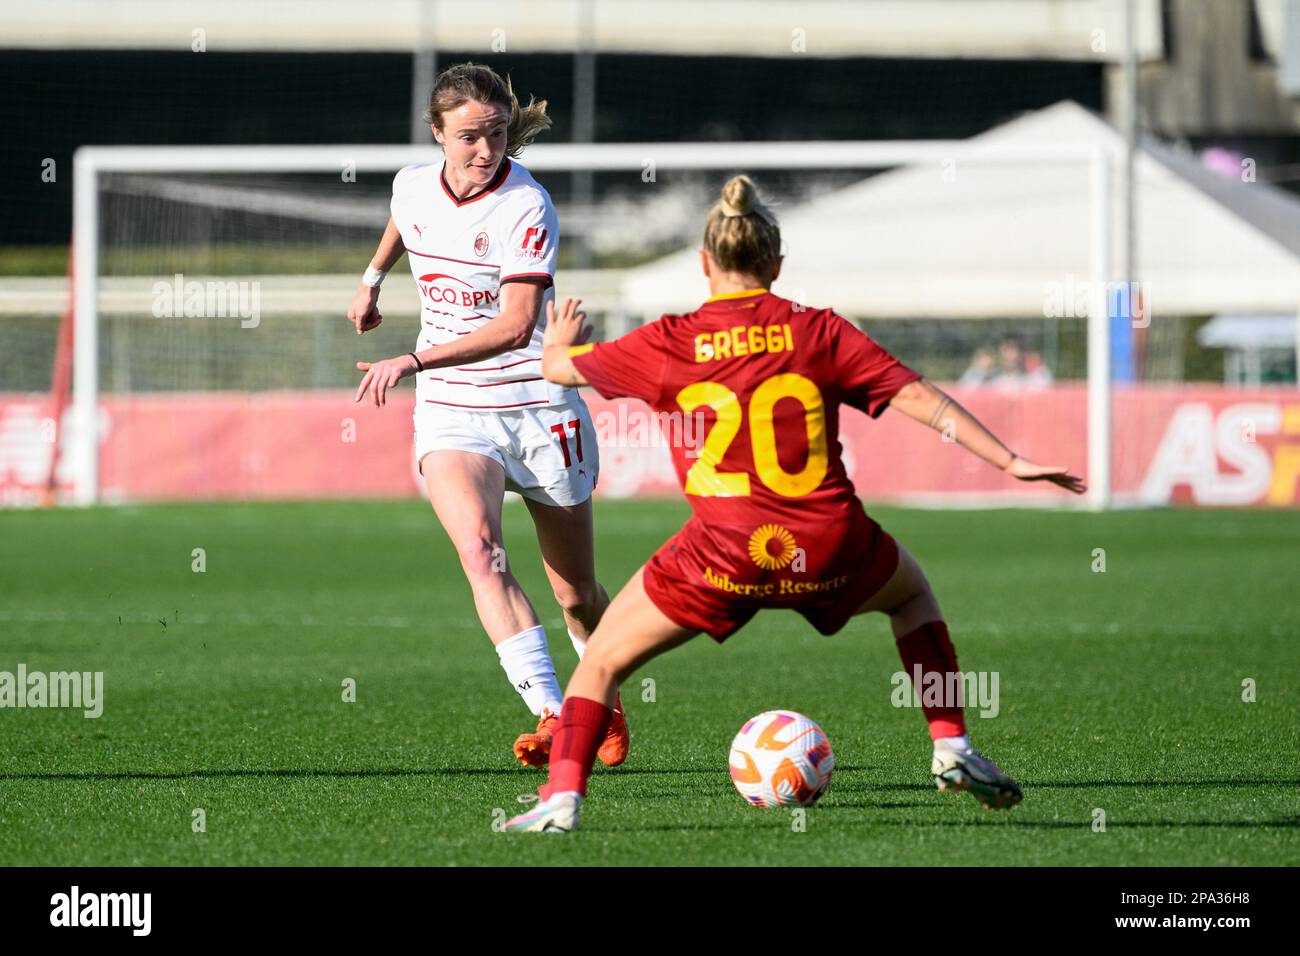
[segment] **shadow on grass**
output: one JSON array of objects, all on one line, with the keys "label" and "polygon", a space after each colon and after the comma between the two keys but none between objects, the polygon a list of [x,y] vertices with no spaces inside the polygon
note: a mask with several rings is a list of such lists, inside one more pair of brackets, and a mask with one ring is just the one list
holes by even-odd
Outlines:
[{"label": "shadow on grass", "polygon": [[[833,821],[834,827],[873,826],[900,828],[999,828],[1007,827],[1030,830],[1066,830],[1091,831],[1091,822],[1021,820],[1003,816],[996,819],[921,821],[910,819],[837,819]],[[1300,828],[1300,817],[1287,817],[1275,820],[1253,821],[1233,820],[1229,821],[1209,820],[1183,821],[1156,820],[1108,821],[1107,831],[1138,829],[1285,829]],[[789,832],[785,823],[769,828],[757,824],[729,823],[699,825],[691,824],[673,825],[669,824],[610,828],[615,833],[715,831],[742,830],[752,834],[767,831],[782,838]],[[850,808],[884,809],[888,808],[915,809],[915,804],[839,804],[826,810]]]},{"label": "shadow on grass", "polygon": [[1131,781],[1115,780],[1049,782],[1028,781],[1024,783],[1025,789],[1088,789],[1102,787],[1222,787],[1249,786],[1300,786],[1300,779],[1249,779],[1228,778],[1224,779],[1196,780],[1135,780]]},{"label": "shadow on grass", "polygon": [[[290,768],[233,768],[205,770],[100,772],[96,771],[24,772],[0,772],[0,780],[99,781],[220,779],[225,778],[297,778],[354,779],[393,777],[484,776],[527,776],[530,772],[520,767],[486,767],[414,768],[390,767],[363,769]],[[1025,781],[1024,790],[1091,789],[1114,787],[1182,787],[1205,788],[1252,786],[1300,786],[1300,779],[1251,779],[1226,778],[1189,780],[1100,780],[1045,782]],[[620,767],[612,770],[596,767],[595,777],[634,775],[675,775],[724,776],[725,771],[695,768]],[[873,783],[869,785],[872,791],[934,791],[932,783]],[[862,767],[844,766],[836,768],[842,774],[868,770]],[[539,783],[542,775],[534,774]]]},{"label": "shadow on grass", "polygon": [[[538,783],[544,782],[542,775],[520,767],[436,768],[388,768],[354,769],[294,768],[186,770],[182,771],[132,771],[110,772],[84,771],[54,772],[0,772],[0,781],[15,780],[83,781],[178,780],[236,778],[319,778],[330,779],[402,777],[479,776],[525,776]],[[679,775],[683,774],[726,775],[717,771],[685,768],[663,769],[641,768],[620,768],[610,771],[597,770],[597,777],[607,773],[639,775]]]},{"label": "shadow on grass", "polygon": [[[1026,781],[1021,779],[1023,790],[1090,789],[1113,787],[1198,787],[1203,788],[1253,786],[1300,786],[1300,780],[1288,779],[1231,779],[1173,780],[1097,780],[1054,782]],[[931,784],[895,783],[872,783],[871,790],[932,790],[936,788]]]}]

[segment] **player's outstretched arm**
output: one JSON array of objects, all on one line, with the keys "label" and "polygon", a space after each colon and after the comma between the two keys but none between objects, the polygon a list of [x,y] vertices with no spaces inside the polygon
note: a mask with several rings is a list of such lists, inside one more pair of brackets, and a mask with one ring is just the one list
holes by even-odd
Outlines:
[{"label": "player's outstretched arm", "polygon": [[[380,325],[382,321],[377,305],[380,290],[379,285],[370,285],[363,279],[356,291],[348,313],[348,318],[354,325],[359,335]],[[379,274],[377,281],[382,281],[382,274],[387,273],[396,263],[405,251],[404,242],[391,216],[367,271],[368,275]]]},{"label": "player's outstretched arm", "polygon": [[1087,489],[1084,483],[1062,466],[1040,466],[1012,452],[977,419],[943,391],[924,378],[904,386],[890,401],[890,407],[936,430],[949,432],[956,442],[979,457],[1010,475],[1024,481],[1046,480],[1078,495]]},{"label": "player's outstretched arm", "polygon": [[548,321],[543,342],[542,374],[550,382],[566,386],[577,387],[589,384],[571,361],[570,348],[586,343],[592,333],[592,327],[584,325],[586,314],[579,311],[580,299],[567,298],[557,314],[553,301],[547,304]]}]

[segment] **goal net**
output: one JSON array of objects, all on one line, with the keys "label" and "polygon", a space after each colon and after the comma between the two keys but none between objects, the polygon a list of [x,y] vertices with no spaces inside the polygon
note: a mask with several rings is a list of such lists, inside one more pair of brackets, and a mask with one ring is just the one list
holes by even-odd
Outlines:
[{"label": "goal net", "polygon": [[[345,318],[350,300],[387,219],[392,174],[403,165],[438,159],[430,147],[330,147],[83,148],[75,161],[75,395],[61,443],[59,481],[64,500],[80,503],[199,498],[314,497],[411,494],[409,388],[383,411],[352,404],[357,362],[409,352],[418,330],[418,299],[404,259],[393,269],[381,292],[382,327],[359,338]],[[902,360],[946,385],[1008,442],[1086,474],[1096,508],[1112,501],[1111,476],[1125,449],[1111,434],[1109,279],[1113,274],[1115,156],[1088,143],[925,142],[733,143],[532,146],[521,159],[557,200],[562,232],[557,294],[581,296],[601,338],[699,303],[708,292],[694,259],[704,215],[729,174],[750,173],[781,216],[787,261],[773,291],[815,308],[830,307],[858,322]],[[845,427],[844,441],[859,489],[867,497],[899,501],[1060,503],[1064,497],[1009,481],[946,442],[886,418]],[[606,459],[600,492],[615,495],[672,494],[675,490],[661,443],[629,435],[627,409],[591,396]],[[1141,377],[1176,376],[1165,347],[1152,338]],[[908,464],[887,476],[878,462],[886,453]]]}]

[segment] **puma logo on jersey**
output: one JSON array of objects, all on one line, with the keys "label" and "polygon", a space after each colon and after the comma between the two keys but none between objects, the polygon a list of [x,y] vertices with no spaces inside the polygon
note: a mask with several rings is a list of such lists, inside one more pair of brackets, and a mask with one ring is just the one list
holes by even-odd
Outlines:
[{"label": "puma logo on jersey", "polygon": [[412,224],[412,229],[416,231],[418,237],[422,240],[422,235],[423,227],[418,225]]}]

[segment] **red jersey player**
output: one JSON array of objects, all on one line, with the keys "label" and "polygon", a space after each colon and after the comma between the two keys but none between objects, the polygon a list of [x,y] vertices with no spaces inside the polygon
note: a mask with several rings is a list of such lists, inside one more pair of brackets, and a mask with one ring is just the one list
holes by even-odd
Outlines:
[{"label": "red jersey player", "polygon": [[[747,177],[729,180],[706,225],[702,264],[714,295],[692,314],[668,315],[608,344],[581,345],[589,334],[575,300],[568,300],[547,327],[542,371],[549,380],[566,385],[590,384],[606,397],[633,396],[678,419],[703,411],[708,429],[698,450],[672,443],[673,465],[694,513],[684,527],[652,556],[610,604],[568,686],[550,757],[550,777],[537,808],[506,823],[507,830],[572,830],[620,683],[645,661],[704,632],[722,642],[762,608],[793,608],[824,634],[836,633],[856,613],[886,612],[908,675],[957,672],[957,659],[936,599],[917,562],[865,513],[846,472],[837,435],[842,404],[878,417],[888,406],[932,427],[947,429],[966,449],[1021,480],[1047,480],[1078,494],[1084,485],[1063,468],[1038,466],[1014,454],[959,405],[832,310],[811,310],[766,291],[781,269],[779,228]],[[940,790],[968,790],[988,808],[1016,805],[1022,793],[1013,779],[971,747],[959,701],[924,705],[934,747],[932,773]]]}]

